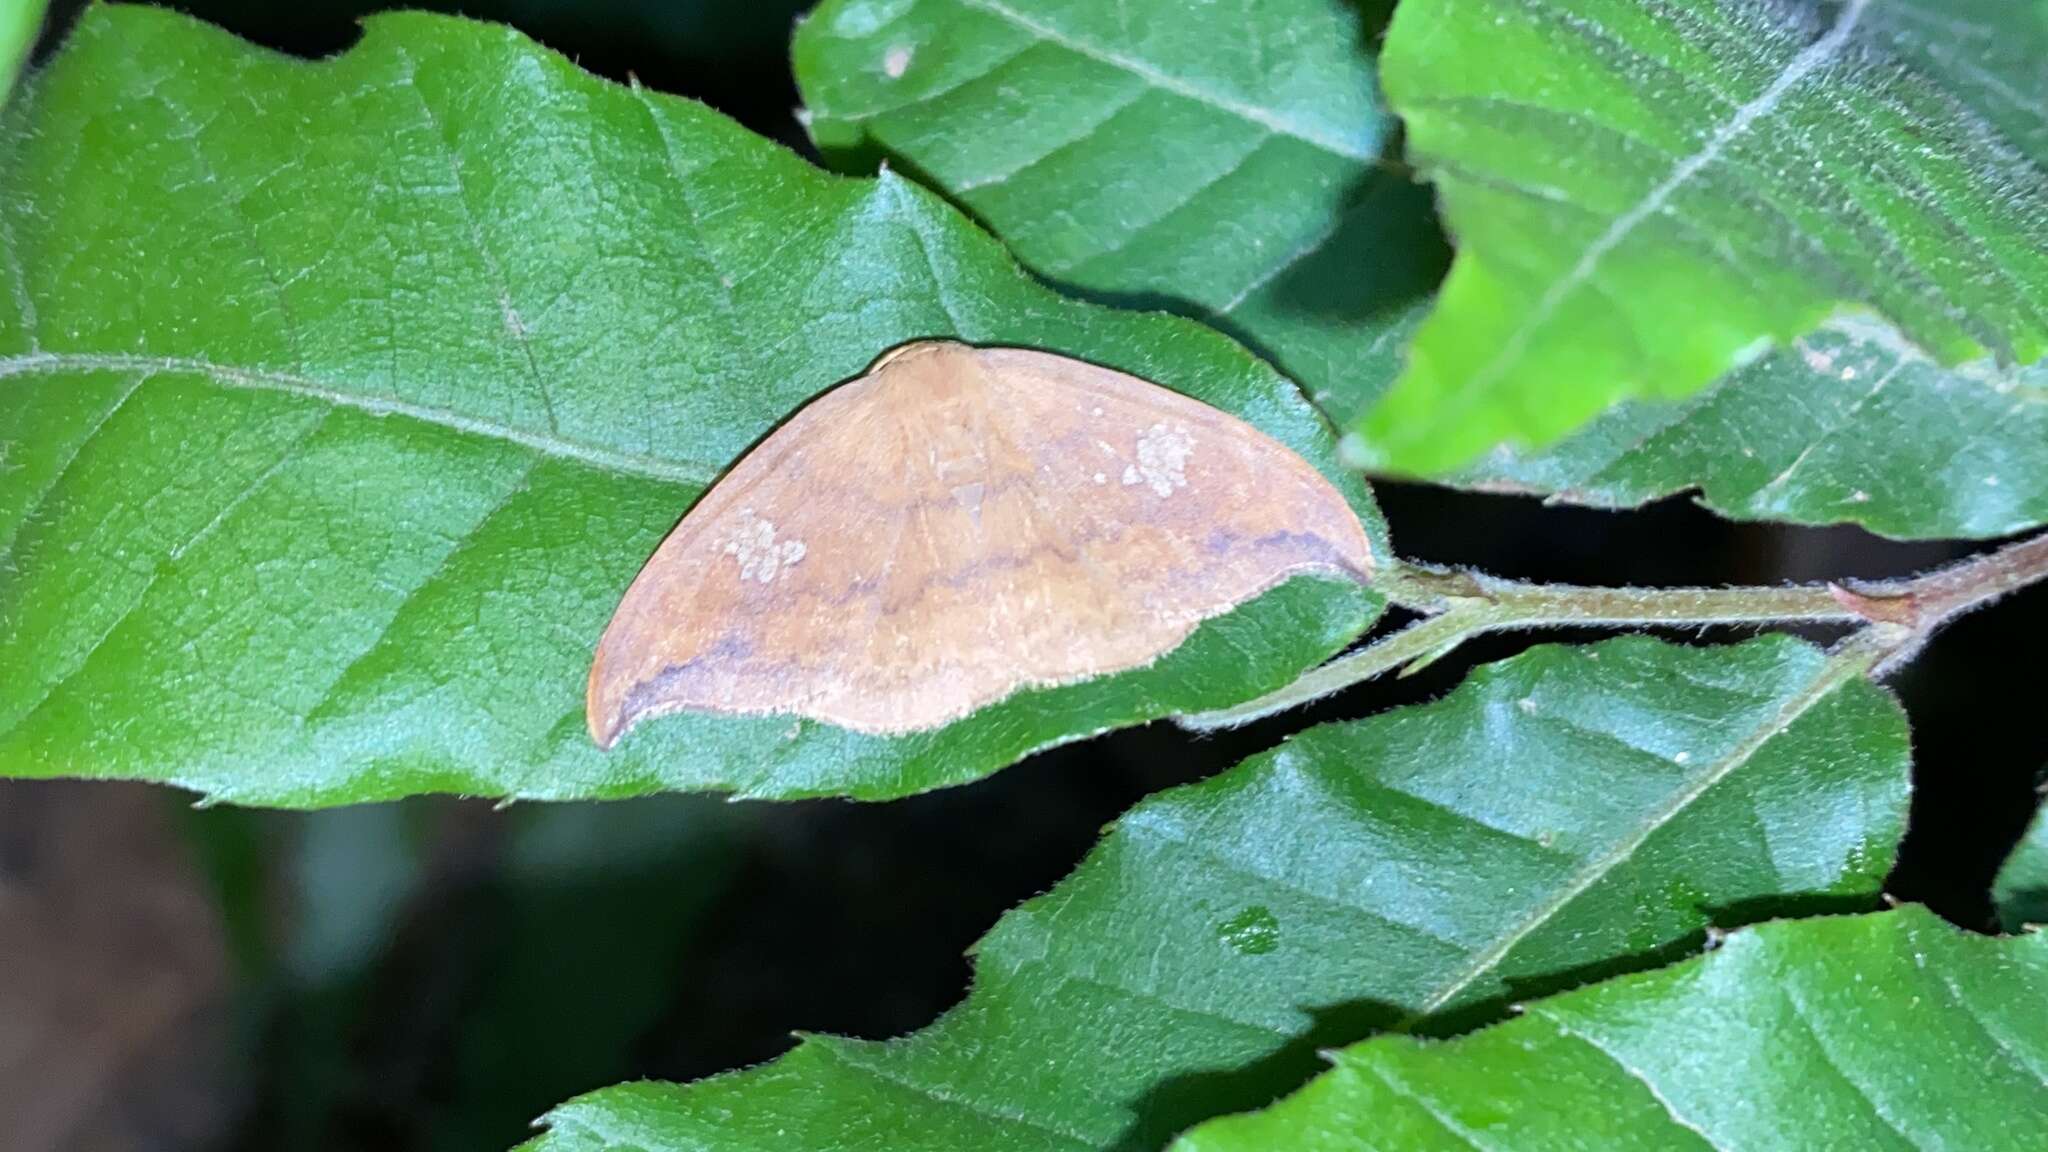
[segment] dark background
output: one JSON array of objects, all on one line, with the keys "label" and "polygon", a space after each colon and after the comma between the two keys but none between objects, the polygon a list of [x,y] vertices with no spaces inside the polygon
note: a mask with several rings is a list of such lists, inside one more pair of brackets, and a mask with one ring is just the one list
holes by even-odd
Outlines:
[{"label": "dark background", "polygon": [[[1053,884],[1079,861],[1104,825],[1146,793],[1210,775],[1313,721],[1352,717],[1443,694],[1476,662],[1508,656],[1531,641],[1506,636],[1475,643],[1410,680],[1363,685],[1313,710],[1210,739],[1158,724],[1044,754],[972,786],[887,804],[734,805],[688,796],[599,805],[509,807],[443,799],[306,814],[190,809],[182,795],[132,785],[0,784],[0,1052],[36,1053],[15,1085],[0,1084],[0,1134],[10,1149],[261,1149],[492,1150],[525,1138],[531,1119],[568,1096],[625,1079],[692,1079],[775,1056],[797,1028],[883,1038],[922,1026],[962,996],[971,971],[962,953],[1007,908]],[[2038,589],[1958,624],[1895,683],[1915,722],[1916,790],[1911,830],[1889,890],[1975,930],[1988,928],[1987,882],[2032,809],[2034,774],[2048,759],[2028,636],[2042,636],[2048,591]],[[1885,542],[1855,530],[1797,530],[1729,524],[1679,499],[1624,515],[1545,507],[1535,501],[1385,484],[1378,492],[1404,555],[1526,578],[1599,583],[1750,583],[1906,574],[1970,549]],[[482,0],[457,6],[467,15],[510,22],[594,71],[699,98],[807,155],[785,49],[801,0]],[[196,0],[176,5],[267,46],[323,56],[351,44],[367,0]],[[53,29],[76,17],[74,2],[57,4]]]}]

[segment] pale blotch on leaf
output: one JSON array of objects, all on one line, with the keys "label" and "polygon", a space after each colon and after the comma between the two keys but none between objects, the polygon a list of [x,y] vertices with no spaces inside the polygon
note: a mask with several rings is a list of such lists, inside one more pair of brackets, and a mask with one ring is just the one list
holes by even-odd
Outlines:
[{"label": "pale blotch on leaf", "polygon": [[1280,944],[1280,927],[1276,917],[1264,906],[1251,906],[1217,927],[1217,935],[1228,947],[1242,955],[1265,955],[1277,950]]},{"label": "pale blotch on leaf", "polygon": [[1340,491],[1298,455],[1238,418],[1128,374],[1048,353],[929,341],[899,347],[867,372],[815,399],[749,453],[690,510],[632,583],[598,645],[588,685],[587,718],[594,740],[607,748],[640,719],[680,711],[802,717],[865,733],[898,734],[940,727],[1024,689],[1072,683],[1148,665],[1186,640],[1197,626],[1301,573],[1367,581],[1374,566],[1363,527]]}]

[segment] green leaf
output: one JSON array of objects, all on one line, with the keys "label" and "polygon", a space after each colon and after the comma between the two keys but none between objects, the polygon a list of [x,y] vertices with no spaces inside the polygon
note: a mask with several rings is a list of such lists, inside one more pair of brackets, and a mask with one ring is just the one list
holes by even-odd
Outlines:
[{"label": "green leaf", "polygon": [[1448,481],[1459,486],[1543,493],[1562,501],[1627,508],[1695,487],[1703,504],[1731,518],[1812,524],[1853,523],[1899,538],[1997,537],[2048,523],[2048,360],[2023,368],[2003,368],[1984,360],[1948,370],[1929,361],[1888,326],[1862,319],[1841,318],[1752,365],[1736,370],[1687,402],[1630,401],[1611,408],[1551,449],[1523,456],[1504,450]]},{"label": "green leaf", "polygon": [[1070,292],[1195,315],[1256,347],[1320,401],[1354,378],[1391,380],[1404,328],[1441,273],[1443,255],[1426,191],[1383,163],[1394,126],[1378,97],[1357,6],[1348,0],[1272,0],[1254,5],[1192,5],[1176,0],[827,0],[799,29],[792,52],[812,135],[843,167],[871,167],[876,150],[945,193],[992,227],[1027,266]]},{"label": "green leaf", "polygon": [[1385,90],[1407,125],[1411,152],[1436,185],[1459,251],[1435,310],[1418,332],[1401,378],[1362,422],[1356,459],[1382,469],[1426,474],[1456,469],[1499,442],[1547,445],[1621,398],[1679,398],[1845,311],[1872,310],[1945,365],[1996,354],[2005,363],[2032,363],[2048,352],[2048,211],[2043,211],[2048,145],[2039,61],[2048,49],[2048,6],[1994,1],[1858,0],[1836,3],[1723,0],[1680,6],[1609,0],[1562,6],[1519,0],[1407,0],[1398,7],[1382,58]]},{"label": "green leaf", "polygon": [[1998,873],[1993,890],[1993,898],[2001,921],[2009,931],[2020,931],[2024,926],[2048,924],[2048,804],[2044,804]]},{"label": "green leaf", "polygon": [[948,728],[888,739],[779,718],[670,717],[600,755],[583,731],[583,685],[596,638],[640,563],[710,479],[791,410],[900,342],[930,335],[1047,348],[1137,373],[1241,415],[1337,477],[1384,556],[1385,532],[1364,486],[1337,469],[1328,429],[1289,383],[1222,337],[1188,322],[1077,305],[1036,285],[959,214],[901,178],[833,178],[698,105],[600,81],[505,29],[416,14],[375,17],[355,50],[321,63],[288,61],[158,9],[94,7],[64,52],[23,91],[0,135],[0,452],[0,773],[136,778],[176,783],[237,802],[316,806],[439,791],[545,798],[610,797],[663,789],[726,789],[757,796],[894,796],[977,778],[1038,748],[1154,717],[1234,702],[1284,684],[1368,627],[1382,599],[1352,584],[1300,578],[1213,622],[1152,667],[1081,685],[1018,695]]},{"label": "green leaf", "polygon": [[[990,223],[1028,265],[1071,290],[1165,306],[1213,323],[1264,352],[1341,424],[1357,420],[1391,384],[1437,268],[1425,209],[1404,181],[1368,161],[1353,166],[1350,198],[1306,196],[1347,167],[1333,152],[1295,149],[1309,167],[1281,178],[1206,177],[1252,124],[1316,117],[1343,106],[1377,151],[1387,131],[1352,8],[1301,0],[1260,6],[1254,16],[1177,4],[1069,5],[1035,2],[828,0],[799,30],[794,53],[814,138],[843,164],[859,167],[878,149]],[[1885,324],[1842,317],[1789,348],[1720,378],[1694,401],[1625,401],[1547,452],[1499,453],[1446,481],[1459,486],[1544,493],[1568,501],[1620,508],[1698,487],[1708,505],[1731,516],[1805,523],[1855,522],[1896,537],[1998,536],[2048,522],[2048,416],[2043,416],[2043,364],[2017,370],[1987,361],[1945,371]],[[1944,39],[1919,36],[1900,45],[2019,139],[2030,140],[2021,91],[2040,76],[2009,41],[1971,42],[1966,54]],[[1229,86],[1235,101],[1202,103],[1181,94],[1206,82]],[[1296,106],[1293,94],[1317,88],[1324,100]],[[1219,129],[1191,134],[1174,116]],[[1246,167],[1273,163],[1263,145]],[[1176,179],[1176,164],[1201,170]]]},{"label": "green leaf", "polygon": [[1888,695],[1808,644],[1776,636],[1725,649],[1694,649],[1631,636],[1588,648],[1543,647],[1484,669],[1442,701],[1311,731],[1214,779],[1147,799],[1120,820],[1066,882],[1006,916],[976,948],[977,982],[967,1001],[922,1033],[882,1043],[813,1036],[772,1064],[686,1086],[634,1084],[594,1093],[557,1109],[530,1151],[745,1149],[1153,1148],[1198,1119],[1266,1102],[1313,1072],[1315,1048],[1382,1030],[1496,1016],[1505,998],[1548,991],[1693,946],[1708,926],[1816,903],[1868,904],[1886,872],[1904,819],[1909,755],[1904,717]]},{"label": "green leaf", "polygon": [[0,0],[0,104],[4,104],[8,93],[28,59],[42,26],[47,0]]},{"label": "green leaf", "polygon": [[1260,1113],[1215,1121],[1175,1143],[1176,1152],[1486,1149],[1496,1152],[1573,1148],[1686,1152],[1722,1150],[1966,1148],[1979,1152],[2038,1149],[2048,1117],[2048,933],[2001,939],[1964,933],[1917,906],[1879,914],[1775,923],[1734,934],[1716,951],[1691,961],[1530,1004],[1521,1018],[1445,1044],[1385,1036],[1334,1054],[1334,1069],[1297,1095]]}]

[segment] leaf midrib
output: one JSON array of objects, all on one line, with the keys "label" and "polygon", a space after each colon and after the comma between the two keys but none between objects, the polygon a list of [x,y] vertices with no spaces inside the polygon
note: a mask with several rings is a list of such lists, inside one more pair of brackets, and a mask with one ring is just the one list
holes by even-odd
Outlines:
[{"label": "leaf midrib", "polygon": [[196,375],[224,388],[288,393],[381,417],[400,417],[473,436],[498,441],[602,471],[702,489],[720,472],[720,466],[700,461],[678,461],[625,452],[552,433],[537,432],[443,408],[384,396],[347,391],[313,377],[274,369],[231,365],[194,357],[135,354],[69,353],[41,351],[0,358],[0,379],[93,372]]},{"label": "leaf midrib", "polygon": [[1718,760],[1711,763],[1654,810],[1629,835],[1585,862],[1560,888],[1530,911],[1514,928],[1471,956],[1465,964],[1411,1013],[1392,1026],[1393,1032],[1410,1029],[1441,1009],[1498,967],[1514,949],[1618,868],[1627,863],[1649,838],[1677,818],[1714,786],[1726,779],[1809,711],[1869,667],[1861,648],[1844,647],[1829,652],[1806,687],[1784,701],[1776,712]]},{"label": "leaf midrib", "polygon": [[1629,209],[1613,219],[1605,230],[1583,249],[1571,269],[1550,285],[1518,326],[1505,338],[1495,356],[1475,374],[1465,390],[1478,394],[1511,371],[1571,294],[1589,285],[1605,258],[1624,243],[1640,224],[1656,215],[1683,186],[1719,161],[1730,144],[1777,110],[1791,91],[1840,56],[1871,0],[1850,0],[1828,32],[1796,54],[1761,93],[1739,107],[1711,133],[1697,150],[1679,159],[1669,172]]},{"label": "leaf midrib", "polygon": [[1356,148],[1272,111],[1222,94],[1167,73],[1151,63],[1088,42],[1012,8],[998,0],[954,0],[960,5],[1000,19],[1042,41],[1138,77],[1150,86],[1217,109],[1322,150],[1353,161],[1370,164],[1381,161],[1376,154]]}]

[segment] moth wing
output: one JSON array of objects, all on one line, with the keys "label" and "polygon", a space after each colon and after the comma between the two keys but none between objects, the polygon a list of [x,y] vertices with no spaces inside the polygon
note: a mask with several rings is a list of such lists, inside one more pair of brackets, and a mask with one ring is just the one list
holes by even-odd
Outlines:
[{"label": "moth wing", "polygon": [[864,732],[901,732],[936,727],[1024,688],[1073,682],[1140,666],[1179,645],[1198,624],[1305,570],[1368,576],[1372,565],[1362,528],[1340,492],[1297,455],[1237,418],[1132,376],[1050,354],[932,342],[899,348],[867,375],[817,399],[750,453],[693,508],[635,581],[599,646],[588,699],[592,736],[606,746],[638,718],[681,709],[802,715]]}]

